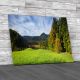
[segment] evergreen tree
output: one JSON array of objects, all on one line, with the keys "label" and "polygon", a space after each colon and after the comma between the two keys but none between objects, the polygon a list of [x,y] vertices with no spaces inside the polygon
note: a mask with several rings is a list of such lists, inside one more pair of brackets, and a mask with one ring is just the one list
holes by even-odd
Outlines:
[{"label": "evergreen tree", "polygon": [[63,50],[62,49],[61,42],[59,37],[59,33],[56,33],[55,45],[55,51],[59,53]]},{"label": "evergreen tree", "polygon": [[69,35],[67,22],[66,18],[62,17],[58,19],[54,18],[53,19],[52,27],[48,38],[48,45],[49,49],[53,50],[57,52],[71,52],[70,40]]},{"label": "evergreen tree", "polygon": [[55,18],[54,17],[51,30],[49,35],[48,42],[49,49],[54,50],[55,42],[57,29],[57,19]]},{"label": "evergreen tree", "polygon": [[11,44],[12,49],[13,51],[22,50],[26,48],[27,48],[28,42],[24,40],[22,36],[18,33],[15,31],[11,29],[9,30],[10,32]]},{"label": "evergreen tree", "polygon": [[62,47],[62,51],[69,52],[71,51],[70,41],[69,34],[68,30],[67,19],[63,17],[62,17],[59,19],[60,31],[59,31],[61,43]]}]

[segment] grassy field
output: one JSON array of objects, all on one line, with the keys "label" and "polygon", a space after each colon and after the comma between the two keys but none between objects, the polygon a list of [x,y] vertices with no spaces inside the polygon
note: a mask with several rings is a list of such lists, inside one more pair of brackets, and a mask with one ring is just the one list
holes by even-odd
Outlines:
[{"label": "grassy field", "polygon": [[36,50],[29,48],[27,49],[26,49],[22,51],[17,51],[13,52],[12,56],[13,58],[13,62],[15,65],[28,64],[37,64],[50,63],[58,63],[65,62],[63,63],[68,62],[73,62],[73,58],[72,57],[69,53],[64,53],[66,54],[62,53],[63,54],[59,53],[53,52],[49,50],[39,49]]}]

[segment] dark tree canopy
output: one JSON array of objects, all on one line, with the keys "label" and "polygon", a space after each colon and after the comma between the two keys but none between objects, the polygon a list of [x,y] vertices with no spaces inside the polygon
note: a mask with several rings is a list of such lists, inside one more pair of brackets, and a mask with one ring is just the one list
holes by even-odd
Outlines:
[{"label": "dark tree canopy", "polygon": [[27,40],[25,45],[25,41],[21,35],[15,31],[11,29],[10,28],[10,32],[11,42],[11,46],[13,51],[20,50],[21,50],[27,47],[27,44],[26,46],[27,42]]}]

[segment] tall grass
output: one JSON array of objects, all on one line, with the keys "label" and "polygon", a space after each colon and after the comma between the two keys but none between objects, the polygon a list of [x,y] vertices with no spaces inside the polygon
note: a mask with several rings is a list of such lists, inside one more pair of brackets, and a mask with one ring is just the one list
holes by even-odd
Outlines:
[{"label": "tall grass", "polygon": [[13,62],[15,65],[28,64],[37,64],[50,63],[56,63],[69,62],[73,62],[73,58],[72,58],[71,54],[67,53],[59,53],[59,54],[55,52],[53,52],[49,50],[39,49],[36,50],[29,48],[27,49],[26,49],[22,51],[17,51],[13,52],[12,56],[13,58]]}]

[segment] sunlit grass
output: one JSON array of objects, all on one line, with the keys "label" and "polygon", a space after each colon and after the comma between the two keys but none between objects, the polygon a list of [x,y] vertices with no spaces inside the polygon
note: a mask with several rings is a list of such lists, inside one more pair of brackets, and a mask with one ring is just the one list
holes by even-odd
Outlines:
[{"label": "sunlit grass", "polygon": [[67,53],[59,53],[53,52],[49,50],[39,49],[36,50],[29,48],[27,49],[26,49],[22,51],[17,51],[13,52],[12,56],[13,58],[13,62],[15,65],[28,64],[37,64],[50,63],[60,63],[65,62],[63,63],[68,62],[73,62],[73,58],[72,58],[71,54]]}]

